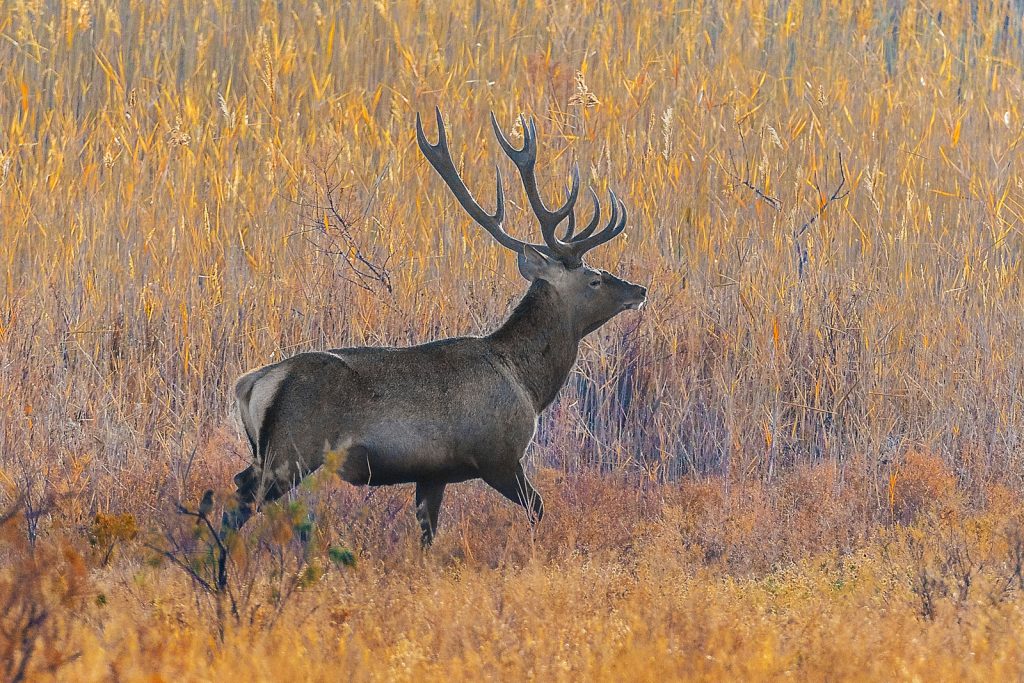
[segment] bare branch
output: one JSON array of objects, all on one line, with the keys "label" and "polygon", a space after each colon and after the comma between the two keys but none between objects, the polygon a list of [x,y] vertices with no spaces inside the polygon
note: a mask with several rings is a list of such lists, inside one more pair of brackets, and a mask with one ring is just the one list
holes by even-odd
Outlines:
[{"label": "bare branch", "polygon": [[777,198],[768,195],[762,190],[747,180],[737,178],[738,183],[751,190],[755,195],[757,197],[769,205],[773,209],[776,211],[781,211],[781,202]]},{"label": "bare branch", "polygon": [[217,591],[215,587],[197,573],[192,568],[182,561],[172,552],[158,547],[149,543],[144,543],[144,547],[149,549],[166,558],[189,575],[189,577],[209,593],[216,593]]},{"label": "bare branch", "polygon": [[[390,251],[381,259],[368,254],[353,231],[354,222],[346,216],[339,202],[339,196],[343,189],[338,182],[333,181],[326,166],[314,164],[316,180],[310,198],[301,198],[294,201],[302,216],[302,228],[296,232],[320,253],[334,257],[345,265],[335,272],[342,279],[368,292],[380,294],[382,289],[387,296],[381,299],[386,303],[395,294],[389,268],[393,255]],[[362,209],[363,215],[360,220],[366,220],[366,213],[369,209],[369,204]]]},{"label": "bare branch", "polygon": [[849,190],[843,191],[846,185],[846,176],[841,151],[839,154],[839,164],[840,180],[834,191],[828,197],[825,201],[820,203],[816,212],[794,232],[794,238],[800,237],[813,225],[817,222],[831,203],[842,199],[849,195]]},{"label": "bare branch", "polygon": [[[753,183],[749,178],[749,173],[745,173],[743,178],[733,170],[728,168],[720,163],[720,167],[738,184],[743,186],[752,191],[757,198],[765,202],[775,211],[781,211],[782,205],[780,200],[773,196],[768,195],[764,190]],[[735,167],[731,151],[730,154],[730,164]]]},{"label": "bare branch", "polygon": [[218,564],[217,571],[216,592],[228,591],[232,604],[232,610],[237,614],[234,597],[230,593],[227,578],[227,566],[228,550],[224,544],[219,533],[214,528],[203,506],[197,511],[193,512],[178,503],[176,506],[178,513],[182,515],[195,517],[206,525],[218,549]]}]

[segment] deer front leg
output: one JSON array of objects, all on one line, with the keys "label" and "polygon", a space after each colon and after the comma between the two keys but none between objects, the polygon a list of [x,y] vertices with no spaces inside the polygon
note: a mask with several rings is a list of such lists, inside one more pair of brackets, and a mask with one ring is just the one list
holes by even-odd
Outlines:
[{"label": "deer front leg", "polygon": [[485,477],[485,481],[496,490],[508,499],[522,506],[528,513],[531,525],[535,525],[541,521],[544,511],[543,502],[539,493],[528,479],[519,461],[511,474],[505,477]]},{"label": "deer front leg", "polygon": [[445,489],[446,483],[442,481],[422,481],[416,483],[416,516],[422,532],[421,541],[424,547],[431,545],[437,529],[439,511]]}]

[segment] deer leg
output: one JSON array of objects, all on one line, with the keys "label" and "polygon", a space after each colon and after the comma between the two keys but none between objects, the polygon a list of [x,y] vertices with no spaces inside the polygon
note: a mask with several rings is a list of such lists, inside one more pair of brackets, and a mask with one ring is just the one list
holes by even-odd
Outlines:
[{"label": "deer leg", "polygon": [[442,481],[430,480],[416,483],[416,514],[422,533],[421,540],[422,544],[425,548],[431,544],[437,529],[439,511],[445,489],[446,483]]},{"label": "deer leg", "polygon": [[526,476],[521,463],[517,463],[515,469],[509,476],[497,478],[493,477],[485,477],[485,481],[492,487],[508,499],[522,506],[528,513],[531,525],[535,525],[541,521],[544,511],[543,502],[541,496]]}]

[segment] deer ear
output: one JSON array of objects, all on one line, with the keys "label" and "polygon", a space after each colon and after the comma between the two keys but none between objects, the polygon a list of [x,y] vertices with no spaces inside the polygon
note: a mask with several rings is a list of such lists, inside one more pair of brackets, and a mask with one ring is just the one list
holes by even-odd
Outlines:
[{"label": "deer ear", "polygon": [[549,275],[555,264],[541,252],[531,245],[524,245],[522,252],[518,253],[517,263],[519,271],[524,278],[531,282],[537,279],[550,279]]}]

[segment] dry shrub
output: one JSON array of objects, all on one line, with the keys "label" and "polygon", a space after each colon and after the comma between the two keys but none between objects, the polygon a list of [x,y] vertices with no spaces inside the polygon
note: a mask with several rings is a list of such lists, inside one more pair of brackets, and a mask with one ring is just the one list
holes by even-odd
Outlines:
[{"label": "dry shrub", "polygon": [[85,560],[73,544],[57,536],[30,545],[24,529],[23,504],[20,500],[0,515],[0,639],[0,675],[7,681],[35,680],[45,675],[53,675],[80,655],[79,644],[70,638],[76,611],[80,609],[87,596],[89,581]]},{"label": "dry shrub", "polygon": [[934,511],[943,506],[958,505],[961,497],[958,492],[956,478],[945,462],[939,457],[933,454],[912,449],[905,455],[900,465],[894,469],[890,482],[890,497],[893,517],[901,523],[908,524],[923,513]]},{"label": "dry shrub", "polygon": [[834,552],[849,553],[863,541],[874,521],[873,507],[854,493],[855,489],[840,484],[834,464],[798,466],[771,484],[758,481],[732,484],[726,487],[719,480],[687,481],[661,489],[664,508],[656,523],[657,531],[654,543],[688,549],[698,564],[717,568],[735,575],[760,575],[809,555]]}]

